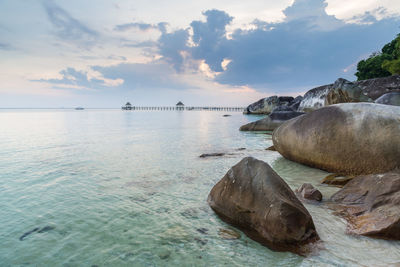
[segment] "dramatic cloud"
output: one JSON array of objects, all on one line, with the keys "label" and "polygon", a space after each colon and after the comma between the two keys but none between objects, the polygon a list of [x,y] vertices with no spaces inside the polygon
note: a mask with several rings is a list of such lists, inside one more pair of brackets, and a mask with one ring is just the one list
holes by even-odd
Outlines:
[{"label": "dramatic cloud", "polygon": [[196,59],[204,59],[206,64],[215,72],[219,72],[223,71],[221,64],[223,60],[229,53],[226,43],[226,26],[231,22],[233,18],[223,11],[213,10],[208,10],[202,14],[207,17],[206,22],[194,21],[191,24],[193,31],[192,39],[195,45],[191,50],[192,56]]},{"label": "dramatic cloud", "polygon": [[206,18],[205,22],[194,20],[191,24],[192,36],[187,35],[191,31],[187,29],[178,30],[168,34],[164,33],[159,40],[160,53],[164,59],[178,70],[182,70],[186,59],[203,60],[208,66],[210,70],[216,73],[215,80],[221,83],[233,85],[248,85],[260,89],[268,87],[279,88],[282,92],[305,86],[316,85],[334,81],[338,77],[342,76],[349,79],[353,79],[354,69],[348,69],[362,57],[378,49],[386,42],[393,39],[398,29],[399,20],[392,18],[371,21],[371,17],[367,14],[355,23],[346,23],[326,13],[326,3],[321,0],[298,0],[283,11],[286,17],[285,21],[278,23],[269,23],[258,20],[254,21],[253,26],[250,30],[237,29],[229,36],[226,31],[226,26],[230,24],[233,18],[223,11],[210,10],[203,13]]},{"label": "dramatic cloud", "polygon": [[[94,64],[83,71],[72,68],[67,68],[59,73],[61,78],[38,80],[56,87],[99,89],[111,88],[125,91],[142,90],[182,90],[199,89],[210,85],[216,90],[242,90],[246,88],[266,93],[285,94],[301,93],[315,86],[332,82],[339,77],[354,79],[355,66],[360,59],[379,49],[396,35],[400,22],[395,16],[377,19],[375,11],[363,14],[344,21],[326,13],[327,5],[324,0],[296,0],[292,5],[283,10],[284,20],[273,23],[260,19],[255,19],[251,24],[238,28],[233,28],[235,18],[224,11],[214,9],[203,12],[204,20],[193,20],[186,28],[172,28],[166,23],[128,23],[115,26],[113,34],[125,36],[120,42],[120,50],[140,52],[144,59],[140,61],[133,61],[129,54],[121,58],[111,58],[118,62]],[[82,41],[94,39],[98,34],[70,16],[67,12],[51,2],[45,2],[47,12],[61,39]],[[147,33],[150,29],[156,32]],[[137,30],[134,34],[129,30]]]},{"label": "dramatic cloud", "polygon": [[78,20],[74,18],[65,10],[59,6],[55,4],[52,0],[47,0],[43,4],[49,20],[53,25],[55,29],[55,33],[60,39],[76,43],[82,46],[90,46],[95,41],[99,34],[95,31],[86,26]]},{"label": "dramatic cloud", "polygon": [[188,49],[187,43],[189,39],[189,33],[187,29],[183,30],[178,30],[171,33],[167,33],[165,29],[163,29],[162,34],[158,41],[159,52],[163,57],[165,61],[169,63],[174,67],[176,71],[180,72],[182,70],[184,59],[185,53]]}]

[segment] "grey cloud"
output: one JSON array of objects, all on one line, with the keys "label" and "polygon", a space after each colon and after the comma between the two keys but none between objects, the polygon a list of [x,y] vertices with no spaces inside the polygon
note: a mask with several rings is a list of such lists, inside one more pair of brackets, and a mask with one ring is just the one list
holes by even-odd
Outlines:
[{"label": "grey cloud", "polygon": [[158,46],[159,52],[163,57],[164,60],[172,65],[178,72],[182,71],[184,59],[182,52],[186,51],[188,50],[187,43],[189,39],[189,33],[187,29],[178,30],[170,33],[164,31],[158,41]]},{"label": "grey cloud", "polygon": [[[117,90],[142,90],[149,89],[154,90],[177,89],[185,90],[188,85],[176,79],[175,70],[167,63],[158,61],[145,64],[139,63],[125,63],[109,66],[92,66],[91,69],[101,73],[104,78],[113,80],[122,79],[124,82],[118,85]],[[105,89],[104,81],[95,79],[88,80],[87,72],[77,70],[73,68],[68,68],[60,71],[62,78],[58,79],[47,79],[33,80],[36,82],[45,82],[53,85],[53,88],[68,88],[68,84],[72,88],[76,86],[95,89]]]},{"label": "grey cloud", "polygon": [[[128,90],[143,88],[156,89],[169,88],[184,89],[190,86],[177,81],[174,77],[188,66],[185,61],[186,57],[205,61],[213,71],[220,72],[215,81],[224,84],[235,85],[249,85],[262,91],[272,88],[274,93],[297,92],[309,87],[332,82],[339,77],[354,79],[353,73],[343,72],[346,68],[359,60],[361,56],[378,50],[398,33],[399,18],[388,18],[368,24],[347,24],[327,14],[325,10],[326,4],[321,0],[296,0],[292,6],[284,10],[287,17],[282,23],[270,23],[260,20],[254,20],[255,29],[248,30],[236,29],[228,40],[226,36],[226,26],[230,24],[233,18],[224,11],[212,10],[204,12],[205,21],[193,21],[190,25],[193,32],[192,40],[194,45],[190,44],[190,28],[168,32],[165,23],[158,24],[157,28],[162,33],[156,43],[148,42],[130,44],[163,56],[160,61],[143,64],[123,64],[107,67],[96,66],[92,68],[102,73],[105,78],[114,79],[124,79],[124,83],[117,88]],[[89,86],[94,86],[93,81],[89,81],[79,72],[70,69],[65,71],[63,79],[48,81],[55,83],[79,83]],[[221,62],[225,59],[231,60],[226,69],[222,69]],[[364,21],[371,15],[365,14]],[[71,74],[75,79],[68,79]]]},{"label": "grey cloud", "polygon": [[44,82],[49,83],[55,85],[54,88],[61,88],[61,85],[68,87],[68,85],[72,86],[76,86],[88,88],[99,88],[104,87],[103,81],[95,79],[88,80],[87,72],[83,71],[79,71],[73,68],[68,68],[66,69],[59,72],[61,73],[62,77],[61,79],[46,79],[34,80],[32,81],[39,82]]},{"label": "grey cloud", "polygon": [[223,11],[215,10],[209,10],[203,13],[206,18],[206,22],[198,21],[194,21],[190,24],[193,30],[193,42],[197,45],[191,49],[192,55],[195,59],[204,59],[213,71],[222,72],[221,61],[228,55],[229,51],[226,42],[227,42],[226,35],[226,26],[230,24],[233,18]]},{"label": "grey cloud", "polygon": [[[160,49],[160,53],[166,61],[178,69],[183,65],[183,58],[179,52],[184,51],[193,58],[205,60],[212,70],[222,73],[215,78],[217,82],[233,85],[248,85],[258,88],[272,88],[285,91],[290,89],[317,85],[331,82],[338,77],[342,76],[348,79],[354,79],[353,73],[343,72],[346,67],[358,61],[360,56],[379,49],[382,45],[394,38],[399,24],[398,18],[394,18],[377,21],[369,25],[347,24],[326,13],[326,3],[321,0],[296,0],[292,5],[284,10],[286,17],[285,21],[278,23],[268,23],[256,19],[253,23],[257,28],[250,30],[236,29],[229,40],[226,36],[225,27],[232,21],[232,17],[222,11],[210,10],[203,13],[207,21],[194,21],[190,24],[193,30],[193,41],[196,46],[189,46],[187,40],[187,29],[179,30],[168,36],[168,49]],[[231,60],[226,70],[222,69],[221,62],[226,58]],[[166,35],[162,35],[159,41],[160,48],[165,44]]]},{"label": "grey cloud", "polygon": [[105,78],[112,79],[123,79],[124,83],[118,88],[125,90],[135,90],[150,89],[154,90],[175,89],[186,89],[187,85],[175,79],[175,70],[168,64],[161,62],[151,62],[153,63],[143,64],[138,63],[134,64],[124,63],[112,66],[105,67],[99,66],[93,66],[92,69],[100,72]]},{"label": "grey cloud", "polygon": [[80,46],[84,46],[88,47],[92,45],[99,35],[95,30],[91,29],[82,23],[78,20],[74,18],[65,10],[56,4],[52,0],[48,0],[43,3],[48,18],[54,27],[55,29],[55,33],[60,39],[76,43]]},{"label": "grey cloud", "polygon": [[0,42],[0,50],[8,50],[6,51],[10,50],[14,50],[14,47],[11,45],[7,43],[4,43]]},{"label": "grey cloud", "polygon": [[146,31],[154,29],[154,30],[158,30],[163,33],[166,32],[166,26],[169,24],[165,22],[161,22],[157,24],[142,23],[136,22],[131,22],[133,23],[129,23],[117,25],[114,28],[115,31],[126,31],[134,29],[137,29],[142,31]]},{"label": "grey cloud", "polygon": [[128,23],[126,24],[122,24],[115,26],[114,30],[119,31],[125,31],[133,29],[138,29],[142,31],[146,31],[152,29],[158,29],[158,26],[156,25],[144,23]]}]

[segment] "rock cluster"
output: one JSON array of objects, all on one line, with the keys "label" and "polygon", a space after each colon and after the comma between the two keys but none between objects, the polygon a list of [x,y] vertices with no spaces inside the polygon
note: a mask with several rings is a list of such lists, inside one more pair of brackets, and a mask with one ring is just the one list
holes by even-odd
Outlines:
[{"label": "rock cluster", "polygon": [[298,111],[309,112],[320,108],[329,105],[341,103],[356,102],[372,102],[381,96],[388,93],[395,92],[400,92],[400,76],[391,76],[389,77],[379,78],[353,82],[340,78],[333,83],[315,88],[308,91],[305,95],[299,106]]}]

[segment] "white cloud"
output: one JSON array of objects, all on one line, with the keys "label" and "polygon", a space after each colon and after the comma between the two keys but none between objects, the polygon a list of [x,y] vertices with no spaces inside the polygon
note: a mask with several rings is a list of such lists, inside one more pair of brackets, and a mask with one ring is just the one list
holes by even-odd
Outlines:
[{"label": "white cloud", "polygon": [[[325,0],[328,4],[326,10],[328,14],[333,15],[337,18],[343,20],[351,21],[355,17],[362,15],[366,12],[369,12],[379,20],[387,17],[400,15],[400,1],[396,0],[350,0],[352,1],[344,0]],[[386,9],[384,13],[378,11],[383,9],[381,8]]]}]

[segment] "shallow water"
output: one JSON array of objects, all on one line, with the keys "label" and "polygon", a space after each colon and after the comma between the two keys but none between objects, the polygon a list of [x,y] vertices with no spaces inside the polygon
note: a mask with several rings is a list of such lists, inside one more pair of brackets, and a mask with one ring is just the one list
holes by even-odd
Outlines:
[{"label": "shallow water", "polygon": [[[1,110],[0,115],[0,232],[0,266],[247,266],[383,266],[400,262],[400,242],[388,241],[345,235],[346,224],[323,205],[306,205],[312,216],[325,247],[318,255],[305,258],[290,253],[274,252],[241,234],[241,238],[237,240],[224,240],[217,235],[220,228],[232,228],[220,220],[207,205],[206,199],[211,188],[230,168],[244,157],[250,155],[269,163],[287,182],[294,190],[306,181],[316,185],[327,199],[337,188],[324,186],[318,183],[328,173],[291,162],[283,158],[276,152],[264,150],[272,144],[271,136],[264,133],[249,133],[237,131],[241,125],[259,117],[234,113],[229,117],[222,117],[226,112],[193,111],[135,112],[123,112],[119,110],[52,110],[36,111]],[[233,155],[214,158],[198,158],[201,153],[227,152]],[[20,242],[20,236],[39,227]]]}]

